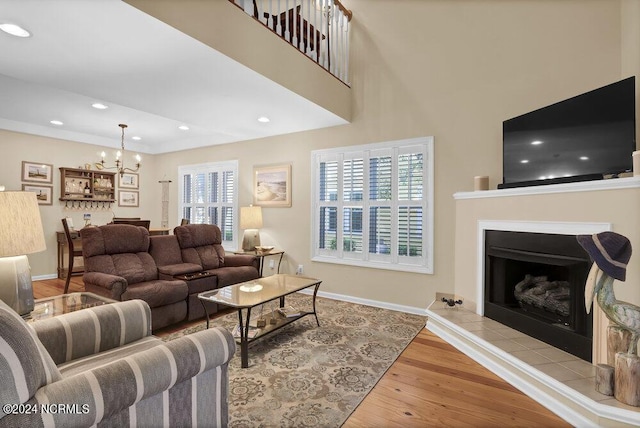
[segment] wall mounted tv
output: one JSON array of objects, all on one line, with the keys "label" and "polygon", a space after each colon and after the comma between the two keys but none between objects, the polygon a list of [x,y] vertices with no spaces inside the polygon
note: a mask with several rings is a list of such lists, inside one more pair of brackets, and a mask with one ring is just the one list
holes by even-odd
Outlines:
[{"label": "wall mounted tv", "polygon": [[498,188],[517,187],[601,179],[605,176],[614,176],[632,169],[632,152],[636,150],[635,133],[635,76],[625,79],[503,122],[503,183]]}]

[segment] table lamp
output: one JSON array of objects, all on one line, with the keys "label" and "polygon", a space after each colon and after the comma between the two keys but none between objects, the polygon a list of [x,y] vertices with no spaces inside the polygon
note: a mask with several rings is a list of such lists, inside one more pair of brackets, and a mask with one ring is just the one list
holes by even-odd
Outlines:
[{"label": "table lamp", "polygon": [[260,246],[260,238],[258,229],[263,226],[262,214],[261,207],[252,205],[248,207],[241,207],[240,212],[240,228],[244,229],[244,233],[242,245],[242,249],[245,251],[254,251],[256,246]]},{"label": "table lamp", "polygon": [[30,266],[26,254],[44,251],[46,247],[40,213],[35,192],[19,192],[0,192],[0,298],[22,316],[34,310],[34,302]]}]

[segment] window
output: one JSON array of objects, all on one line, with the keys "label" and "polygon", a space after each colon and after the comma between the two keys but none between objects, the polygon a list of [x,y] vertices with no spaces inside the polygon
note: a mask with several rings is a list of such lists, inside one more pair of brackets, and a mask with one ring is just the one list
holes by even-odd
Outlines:
[{"label": "window", "polygon": [[312,152],[313,189],[312,220],[313,261],[317,261],[414,272],[433,273],[433,137],[420,138],[360,146],[353,146]]},{"label": "window", "polygon": [[192,224],[215,224],[220,228],[222,235],[222,243],[225,249],[233,250],[237,249],[237,235],[236,231],[238,210],[237,203],[237,188],[236,181],[238,166],[236,161],[230,162],[221,162],[184,166],[179,166],[179,201],[179,218],[188,218]]}]

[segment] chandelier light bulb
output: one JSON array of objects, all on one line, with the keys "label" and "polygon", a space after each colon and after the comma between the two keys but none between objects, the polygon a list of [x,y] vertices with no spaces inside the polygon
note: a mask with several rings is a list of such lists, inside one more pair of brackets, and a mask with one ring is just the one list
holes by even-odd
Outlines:
[{"label": "chandelier light bulb", "polygon": [[116,170],[118,174],[122,177],[126,172],[136,172],[140,169],[141,157],[138,153],[134,157],[137,163],[136,162],[135,168],[131,168],[125,167],[124,160],[122,160],[125,151],[124,142],[124,134],[125,130],[128,126],[125,124],[119,124],[118,126],[122,129],[121,142],[121,149],[116,152],[115,166],[107,167],[105,164],[105,160],[106,154],[104,151],[100,153],[101,161],[95,164],[96,168],[100,170],[107,169],[112,169]]}]

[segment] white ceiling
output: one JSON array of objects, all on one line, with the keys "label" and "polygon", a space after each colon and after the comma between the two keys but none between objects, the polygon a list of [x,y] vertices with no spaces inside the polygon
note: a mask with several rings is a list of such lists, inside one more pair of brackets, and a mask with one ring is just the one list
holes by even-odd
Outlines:
[{"label": "white ceiling", "polygon": [[[0,31],[0,128],[110,147],[119,147],[121,132],[118,123],[128,124],[125,141],[126,149],[155,154],[346,124],[343,119],[284,88],[207,46],[119,0],[0,0],[0,22],[16,23],[31,32],[31,38],[17,38]],[[97,101],[109,106],[108,110],[98,110],[90,106]],[[260,116],[270,117],[271,122],[264,124],[257,121]],[[51,125],[49,120],[61,120],[64,126]],[[189,131],[179,131],[178,125],[188,125]],[[134,136],[142,137],[141,141],[130,140]]]}]

